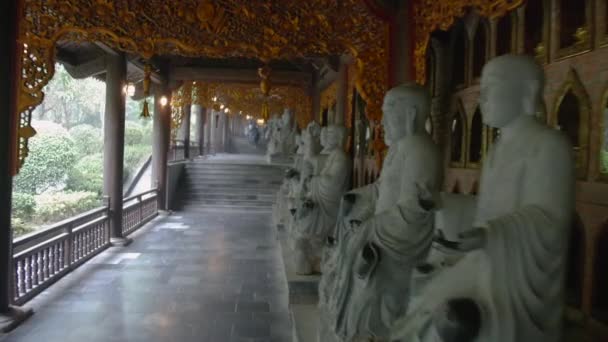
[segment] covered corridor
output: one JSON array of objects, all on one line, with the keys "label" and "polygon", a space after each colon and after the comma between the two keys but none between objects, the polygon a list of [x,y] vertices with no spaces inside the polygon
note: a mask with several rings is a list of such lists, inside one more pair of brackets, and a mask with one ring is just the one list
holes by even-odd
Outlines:
[{"label": "covered corridor", "polygon": [[[0,340],[4,342],[13,341],[220,341],[291,341],[291,320],[288,310],[287,286],[275,231],[270,227],[270,210],[241,210],[235,208],[225,210],[217,209],[204,210],[193,208],[160,215],[131,236],[134,242],[126,247],[111,247],[62,279],[28,303],[36,312],[35,316]],[[205,162],[210,164],[240,166],[244,172],[260,169],[256,162],[262,158],[252,155],[219,155]]]}]

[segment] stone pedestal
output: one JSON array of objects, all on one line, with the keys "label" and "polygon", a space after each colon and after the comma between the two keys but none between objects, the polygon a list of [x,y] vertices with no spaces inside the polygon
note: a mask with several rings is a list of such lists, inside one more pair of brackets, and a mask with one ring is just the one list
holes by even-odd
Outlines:
[{"label": "stone pedestal", "polygon": [[319,316],[317,307],[318,301],[318,288],[321,275],[307,275],[305,276],[296,274],[292,249],[288,240],[288,235],[285,229],[277,229],[277,238],[280,243],[284,268],[285,273],[288,285],[289,307],[292,318],[293,338],[293,342],[317,342],[318,320]]}]

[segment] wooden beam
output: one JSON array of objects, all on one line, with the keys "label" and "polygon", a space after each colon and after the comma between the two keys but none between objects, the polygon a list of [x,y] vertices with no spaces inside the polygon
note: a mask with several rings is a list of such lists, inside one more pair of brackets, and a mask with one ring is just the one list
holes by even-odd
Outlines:
[{"label": "wooden beam", "polygon": [[[171,69],[170,77],[172,81],[195,81],[210,82],[233,83],[259,83],[260,79],[256,69],[239,69],[217,68],[187,67],[175,67]],[[273,71],[271,74],[272,83],[276,85],[297,85],[310,86],[312,83],[312,75],[308,73],[296,71]]]},{"label": "wooden beam", "polygon": [[67,61],[63,61],[63,65],[72,78],[78,79],[82,79],[95,76],[102,74],[106,72],[106,56],[101,56],[97,58],[77,65],[72,64]]}]

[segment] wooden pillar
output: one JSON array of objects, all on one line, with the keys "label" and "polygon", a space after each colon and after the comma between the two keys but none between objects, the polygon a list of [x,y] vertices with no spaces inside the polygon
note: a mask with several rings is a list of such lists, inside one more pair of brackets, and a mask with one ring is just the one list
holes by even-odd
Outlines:
[{"label": "wooden pillar", "polygon": [[223,132],[222,130],[223,136],[223,150],[224,154],[229,152],[230,138],[229,131],[230,133],[230,121],[231,123],[230,116],[226,113],[224,113],[223,116]]},{"label": "wooden pillar", "polygon": [[205,115],[206,118],[205,123],[204,140],[205,150],[206,153],[210,153],[212,152],[211,145],[211,133],[213,129],[213,120],[214,112],[212,108],[210,108],[206,110]]},{"label": "wooden pillar", "polygon": [[123,89],[126,84],[126,75],[127,67],[124,53],[108,54],[106,58],[106,96],[104,120],[104,131],[103,194],[109,198],[110,212],[110,235],[112,244],[125,246],[131,241],[125,238],[122,233],[123,182],[124,143],[125,127],[125,94]]},{"label": "wooden pillar", "polygon": [[0,165],[0,293],[0,313],[7,313],[11,301],[10,284],[12,277],[12,240],[11,217],[12,177],[11,161],[13,154],[13,133],[16,117],[14,100],[17,96],[15,79],[16,75],[15,69],[16,65],[16,47],[14,43],[16,39],[15,29],[16,23],[15,5],[13,1],[2,2],[0,7],[5,14],[4,19],[0,25],[0,30],[2,51],[10,51],[10,53],[0,53],[0,160],[4,161]]},{"label": "wooden pillar", "polygon": [[319,117],[321,109],[321,99],[320,88],[319,84],[320,78],[318,71],[313,72],[313,79],[311,89],[312,107],[311,120],[317,121],[320,125],[321,123]]},{"label": "wooden pillar", "polygon": [[195,135],[197,142],[199,146],[199,156],[204,154],[205,125],[206,111],[201,105],[195,104],[192,107],[192,111],[191,115],[196,116],[197,120],[196,119]]},{"label": "wooden pillar", "polygon": [[337,83],[336,106],[335,111],[334,124],[339,125],[344,125],[345,119],[345,115],[350,115],[350,113],[345,113],[347,106],[348,82],[347,64],[340,62],[337,78]]},{"label": "wooden pillar", "polygon": [[[158,88],[155,94],[155,102],[153,125],[153,137],[152,170],[152,176],[153,186],[156,186],[158,190],[158,204],[160,210],[167,210],[167,190],[167,157],[170,139],[170,124],[171,120],[170,109],[170,91],[167,83],[164,81]],[[166,101],[162,106],[161,100],[164,97]]]},{"label": "wooden pillar", "polygon": [[390,42],[391,49],[390,53],[391,69],[390,82],[392,87],[408,81],[412,81],[415,77],[412,72],[413,71],[412,64],[414,62],[412,59],[412,52],[413,44],[412,40],[413,34],[411,20],[413,13],[409,13],[412,11],[412,0],[406,1],[397,1],[397,7],[395,13],[395,17],[392,21],[391,29]]},{"label": "wooden pillar", "polygon": [[16,103],[18,84],[16,80],[17,70],[19,64],[17,61],[19,48],[17,42],[18,8],[17,1],[2,1],[0,5],[0,11],[5,19],[0,22],[0,51],[5,52],[0,54],[0,161],[0,211],[0,332],[8,332],[32,314],[32,310],[25,310],[11,306],[13,295],[12,285],[13,275],[11,214],[12,176],[13,170],[11,161],[14,156],[16,140],[15,130],[17,123]]},{"label": "wooden pillar", "polygon": [[191,105],[185,105],[183,109],[183,118],[182,127],[184,134],[183,140],[184,142],[184,157],[185,159],[189,159],[190,155],[190,125],[191,119],[190,121],[191,115]]}]

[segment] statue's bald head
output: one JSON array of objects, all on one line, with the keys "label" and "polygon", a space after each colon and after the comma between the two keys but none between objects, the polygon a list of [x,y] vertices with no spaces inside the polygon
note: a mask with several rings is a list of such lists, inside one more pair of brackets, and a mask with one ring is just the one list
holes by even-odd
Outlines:
[{"label": "statue's bald head", "polygon": [[404,83],[389,90],[385,96],[382,109],[384,114],[383,121],[386,143],[390,145],[391,141],[397,141],[403,136],[408,134],[424,132],[424,127],[430,111],[430,96],[426,88],[414,83]]},{"label": "statue's bald head", "polygon": [[385,96],[385,102],[389,100],[398,102],[399,104],[403,104],[411,106],[414,106],[418,109],[419,115],[427,116],[430,108],[430,95],[426,88],[415,83],[407,82],[409,83],[404,83],[390,89]]},{"label": "statue's bald head", "polygon": [[544,85],[544,72],[540,65],[531,57],[526,55],[519,55],[507,54],[491,59],[484,67],[482,71],[482,79],[491,74],[499,77],[507,82],[523,86],[525,82],[526,86],[530,81],[537,82],[541,90]]},{"label": "statue's bald head", "polygon": [[544,71],[531,57],[522,55],[504,55],[492,59],[483,68],[480,86],[480,97],[479,101],[485,124],[491,127],[503,128],[520,115],[535,115],[540,105],[542,97],[542,92],[544,85]]}]

